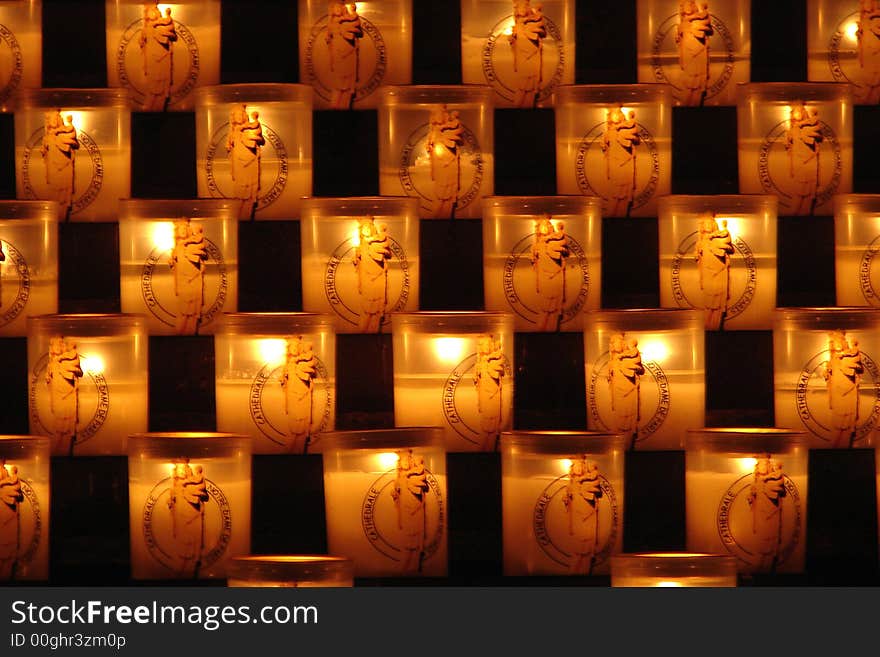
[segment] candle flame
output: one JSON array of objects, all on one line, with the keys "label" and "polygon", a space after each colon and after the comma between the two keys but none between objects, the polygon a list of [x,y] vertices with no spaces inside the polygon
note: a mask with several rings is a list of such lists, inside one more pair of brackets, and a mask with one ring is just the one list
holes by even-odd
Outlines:
[{"label": "candle flame", "polygon": [[844,33],[847,39],[853,43],[857,42],[857,33],[859,26],[857,21],[852,21],[846,25],[844,29]]},{"label": "candle flame", "polygon": [[658,340],[649,340],[644,342],[639,341],[639,348],[643,361],[651,361],[661,363],[669,357],[669,350],[665,342]]},{"label": "candle flame", "polygon": [[566,474],[569,472],[573,462],[570,458],[565,458],[563,459],[559,459],[557,462],[558,467],[561,474]]},{"label": "candle flame", "polygon": [[286,358],[287,347],[286,340],[279,338],[272,338],[268,339],[261,339],[257,341],[259,354],[262,361],[269,366],[274,367],[283,364]]},{"label": "candle flame", "polygon": [[161,252],[173,250],[175,243],[175,231],[173,222],[159,222],[154,225],[152,235],[152,239],[155,249]]},{"label": "candle flame", "polygon": [[360,246],[361,238],[360,228],[359,224],[355,223],[355,225],[351,232],[350,237],[353,247],[357,248]]},{"label": "candle flame", "polygon": [[384,452],[376,455],[376,462],[377,462],[379,471],[387,471],[397,467],[399,457],[397,453],[391,452]]},{"label": "candle flame", "polygon": [[740,472],[744,474],[754,472],[755,467],[758,459],[752,457],[736,458],[737,467]]},{"label": "candle flame", "polygon": [[515,20],[512,16],[506,20],[501,30],[502,35],[507,36],[512,36],[515,24]]},{"label": "candle flame", "polygon": [[683,587],[683,584],[679,582],[673,581],[661,580],[656,583],[655,587]]},{"label": "candle flame", "polygon": [[92,375],[102,375],[105,369],[105,364],[103,358],[100,356],[80,356],[80,365],[84,373]]},{"label": "candle flame", "polygon": [[446,337],[434,339],[434,348],[437,358],[444,363],[455,364],[459,363],[463,358],[467,346],[467,342],[464,338]]},{"label": "candle flame", "polygon": [[732,240],[734,240],[741,236],[740,230],[741,230],[739,219],[734,217],[716,216],[716,223],[720,231],[725,223],[726,224],[726,228],[730,234]]}]

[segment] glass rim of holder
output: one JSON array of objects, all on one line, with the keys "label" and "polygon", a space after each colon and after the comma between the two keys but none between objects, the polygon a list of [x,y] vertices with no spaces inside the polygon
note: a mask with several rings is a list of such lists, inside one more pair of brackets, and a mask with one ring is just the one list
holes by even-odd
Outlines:
[{"label": "glass rim of holder", "polygon": [[58,211],[58,201],[29,199],[2,199],[0,203],[0,221],[14,220],[19,221],[48,220],[59,224]]},{"label": "glass rim of holder", "polygon": [[31,445],[39,447],[44,446],[48,448],[52,439],[48,436],[32,434],[0,434],[0,451],[7,445],[14,445],[19,442],[22,447]]},{"label": "glass rim of holder", "polygon": [[[301,215],[305,213],[307,209],[311,211],[325,205],[332,204],[339,206],[339,211],[346,210],[356,213],[366,209],[382,206],[382,210],[394,208],[399,205],[404,210],[409,210],[418,215],[419,203],[418,197],[392,195],[388,196],[369,195],[367,196],[341,197],[340,196],[326,197],[307,196],[301,198]],[[409,204],[413,208],[406,208]],[[321,218],[335,218],[334,216]]]},{"label": "glass rim of holder", "polygon": [[193,91],[194,104],[216,104],[238,102],[300,102],[312,105],[313,101],[313,89],[311,85],[299,83],[291,83],[281,82],[277,83],[252,82],[198,86]]},{"label": "glass rim of holder", "polygon": [[248,580],[298,580],[310,578],[320,578],[330,576],[341,576],[352,580],[354,576],[354,562],[351,558],[343,556],[310,554],[277,554],[255,555],[234,556],[227,565],[227,579]]},{"label": "glass rim of holder", "polygon": [[669,328],[679,328],[682,322],[694,323],[697,327],[703,330],[705,319],[702,309],[685,308],[622,308],[618,309],[585,310],[583,314],[586,332],[588,324],[596,324],[609,323],[616,319],[626,320],[628,330],[661,330]]},{"label": "glass rim of holder", "polygon": [[326,313],[290,311],[292,312],[222,312],[215,334],[243,335],[247,336],[263,334],[278,334],[289,333],[291,328],[314,327],[332,327],[334,323],[333,315]]},{"label": "glass rim of holder", "polygon": [[[131,220],[131,217],[122,217],[123,207],[129,211],[142,210],[152,205],[162,211],[167,211],[171,209],[176,209],[172,216],[161,216],[149,217],[145,219],[160,221],[170,219],[176,216],[187,216],[193,218],[205,219],[220,218],[211,216],[205,217],[181,212],[175,208],[190,205],[193,212],[209,210],[235,209],[236,205],[228,199],[222,198],[202,198],[198,197],[177,199],[171,198],[119,198],[118,215],[118,220]],[[143,220],[144,218],[139,217],[135,220]]]},{"label": "glass rim of holder", "polygon": [[379,104],[393,105],[399,103],[420,103],[427,104],[473,102],[475,93],[482,97],[477,100],[480,100],[487,103],[490,107],[494,107],[494,90],[490,85],[472,84],[421,84],[417,85],[383,85],[378,91]]},{"label": "glass rim of holder", "polygon": [[735,556],[712,553],[683,551],[657,551],[647,552],[621,553],[610,557],[612,571],[619,576],[661,576],[674,578],[689,577],[704,577],[722,574],[737,578],[737,561]]},{"label": "glass rim of holder", "polygon": [[73,107],[110,107],[129,110],[130,106],[130,92],[124,87],[92,87],[86,88],[64,87],[54,88],[24,88],[14,94],[18,111],[22,111],[29,107],[60,107],[66,110]]},{"label": "glass rim of holder", "polygon": [[501,432],[500,436],[499,451],[510,449],[511,453],[516,452],[519,447],[523,453],[550,455],[570,455],[575,452],[588,454],[613,450],[616,446],[622,451],[626,451],[627,434],[603,431],[581,430],[512,430]]},{"label": "glass rim of holder", "polygon": [[573,103],[584,103],[621,102],[624,98],[631,102],[647,102],[665,99],[671,103],[674,99],[673,87],[667,83],[644,83],[618,84],[573,84],[557,86],[553,93],[554,108],[560,104]]},{"label": "glass rim of holder", "polygon": [[78,335],[89,336],[100,336],[104,334],[103,328],[108,321],[112,321],[115,325],[126,328],[141,328],[146,330],[147,319],[145,314],[137,313],[56,313],[50,314],[28,316],[27,323],[29,332],[38,326],[54,326],[63,332],[73,329]]},{"label": "glass rim of holder", "polygon": [[438,426],[414,426],[374,429],[348,430],[325,432],[321,433],[321,440],[324,445],[324,453],[339,450],[363,450],[390,449],[428,446],[440,448],[445,453],[445,428]]},{"label": "glass rim of holder", "polygon": [[[481,320],[489,320],[493,319],[513,322],[513,312],[453,310],[446,311],[432,310],[430,311],[396,312],[390,314],[392,323],[400,325],[424,325],[430,323],[431,328],[441,329],[446,328],[452,328],[469,332],[481,332],[485,329]],[[473,321],[473,325],[463,323],[469,319]]]},{"label": "glass rim of holder", "polygon": [[773,324],[775,329],[782,328],[784,323],[789,322],[803,323],[812,320],[807,328],[813,330],[837,330],[865,328],[864,319],[874,316],[880,323],[880,308],[869,306],[832,306],[824,307],[818,306],[816,307],[777,307],[774,312]]},{"label": "glass rim of holder", "polygon": [[152,457],[156,458],[159,451],[164,458],[203,458],[220,457],[226,452],[233,452],[244,449],[250,453],[252,446],[252,437],[246,434],[226,432],[194,431],[164,431],[160,432],[139,432],[128,435],[128,456],[140,452],[149,452]]},{"label": "glass rim of holder", "polygon": [[846,194],[836,194],[832,197],[833,209],[834,215],[848,206],[854,204],[860,204],[862,210],[869,212],[880,212],[880,193],[850,193]]},{"label": "glass rim of holder", "polygon": [[809,439],[806,431],[785,427],[705,427],[701,428],[687,429],[685,433],[685,451],[692,451],[710,448],[717,452],[751,454],[768,452],[773,453],[783,453],[794,447],[806,447]]},{"label": "glass rim of holder", "polygon": [[737,83],[736,88],[736,98],[737,102],[743,101],[752,94],[761,95],[763,100],[788,101],[794,99],[806,102],[811,101],[827,101],[836,99],[841,92],[847,94],[851,103],[853,102],[854,93],[852,84],[847,82],[815,81],[797,81],[787,82],[776,81],[772,82],[755,82]]},{"label": "glass rim of holder", "polygon": [[532,195],[493,195],[485,196],[481,200],[484,211],[489,207],[504,208],[509,205],[518,205],[521,210],[527,212],[532,204],[540,206],[553,205],[557,210],[572,214],[576,214],[584,209],[601,212],[603,203],[602,197],[593,195],[562,195],[557,194],[548,196]]},{"label": "glass rim of holder", "polygon": [[711,209],[717,210],[721,207],[721,212],[731,212],[737,210],[751,211],[766,205],[770,205],[774,211],[778,210],[779,197],[774,194],[765,194],[748,193],[744,194],[726,194],[708,195],[686,194],[674,194],[662,195],[657,198],[658,213],[680,209],[693,210],[695,205],[699,205],[703,209],[707,210]]}]

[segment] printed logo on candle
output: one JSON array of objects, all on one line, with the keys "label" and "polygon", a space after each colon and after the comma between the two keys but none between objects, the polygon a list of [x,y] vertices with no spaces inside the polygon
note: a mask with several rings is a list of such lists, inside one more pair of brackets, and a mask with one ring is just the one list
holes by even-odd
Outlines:
[{"label": "printed logo on candle", "polygon": [[606,110],[606,121],[593,126],[580,141],[575,161],[576,179],[583,195],[600,196],[604,201],[603,215],[608,216],[626,217],[633,210],[645,205],[655,194],[659,179],[659,152],[653,137],[647,128],[636,120],[636,111],[618,106]]},{"label": "printed logo on candle", "polygon": [[726,549],[740,560],[753,568],[753,572],[772,573],[791,556],[801,539],[803,511],[799,492],[793,480],[783,472],[783,463],[767,454],[755,456],[754,471],[736,480],[725,492],[717,510],[716,521],[720,537]]},{"label": "printed logo on candle", "polygon": [[194,335],[212,322],[225,305],[228,288],[228,276],[227,267],[220,248],[206,236],[204,226],[200,223],[185,218],[173,221],[173,240],[169,237],[169,244],[158,244],[149,252],[141,273],[141,291],[147,310],[162,323],[175,328],[175,333],[181,335]]},{"label": "printed logo on candle", "polygon": [[21,48],[13,32],[6,25],[0,24],[0,102],[5,102],[18,87],[21,81],[23,69],[23,61]]},{"label": "printed logo on candle", "polygon": [[567,473],[551,482],[540,495],[533,512],[533,525],[536,541],[546,555],[557,564],[566,568],[571,575],[592,575],[595,568],[607,560],[615,548],[620,527],[620,511],[616,493],[608,479],[601,474],[597,463],[585,456],[572,459]]},{"label": "printed logo on candle", "polygon": [[25,198],[31,199],[52,200],[59,201],[59,219],[64,220],[86,208],[97,198],[103,185],[104,171],[103,158],[97,143],[90,135],[76,126],[75,113],[58,110],[52,110],[44,112],[44,127],[34,132],[26,142],[21,167],[21,172]]},{"label": "printed logo on candle", "polygon": [[449,110],[445,104],[432,109],[429,123],[419,127],[409,137],[401,153],[399,177],[406,195],[420,198],[422,217],[437,218],[454,218],[456,212],[465,208],[477,198],[483,180],[484,162],[475,134],[462,123],[459,110]]},{"label": "printed logo on candle", "polygon": [[31,373],[29,400],[32,430],[54,438],[52,452],[58,455],[73,455],[76,446],[92,438],[104,424],[110,412],[109,386],[104,374],[104,361],[100,355],[80,352],[75,339],[58,336],[50,338],[48,354],[43,355],[37,362]]},{"label": "printed logo on candle", "polygon": [[828,64],[834,80],[853,84],[855,103],[866,104],[880,104],[880,0],[859,0],[859,11],[848,15],[839,22],[831,38],[828,48]]},{"label": "printed logo on candle", "polygon": [[541,4],[531,5],[530,0],[513,0],[513,14],[503,18],[493,27],[482,49],[482,69],[487,81],[501,97],[518,107],[529,108],[549,98],[562,78],[565,62],[565,51],[561,33],[556,24],[544,14]]},{"label": "printed logo on candle", "polygon": [[150,492],[144,504],[142,520],[144,541],[152,557],[179,578],[194,579],[224,555],[231,538],[233,521],[229,501],[220,487],[206,476],[203,465],[190,464],[190,459],[180,459],[173,464],[172,476],[160,480]]},{"label": "printed logo on candle", "polygon": [[482,335],[477,338],[477,352],[469,356],[459,363],[445,381],[442,399],[443,412],[449,426],[464,440],[475,445],[482,451],[495,451],[501,430],[505,428],[508,422],[512,400],[512,392],[504,380],[512,383],[510,362],[503,352],[499,341],[492,335]]},{"label": "printed logo on candle", "polygon": [[36,492],[27,479],[23,479],[17,465],[7,462],[5,458],[0,457],[0,581],[12,581],[22,574],[33,559],[39,547],[42,535],[42,511]]},{"label": "printed logo on candle", "polygon": [[195,36],[187,27],[174,18],[171,7],[165,7],[164,14],[157,3],[143,3],[143,17],[129,24],[123,32],[116,50],[116,67],[120,84],[131,91],[134,102],[144,111],[162,111],[187,95],[197,84],[200,69],[199,50]]},{"label": "printed logo on candle", "polygon": [[859,282],[863,296],[869,305],[874,306],[880,306],[880,296],[878,296],[878,290],[880,290],[880,283],[875,265],[877,261],[877,256],[880,251],[880,236],[878,236],[868,245],[867,249],[862,255],[859,266]]},{"label": "printed logo on candle", "polygon": [[814,356],[807,362],[798,376],[795,395],[798,414],[804,426],[819,438],[829,443],[829,447],[850,447],[870,436],[875,429],[880,418],[880,370],[874,360],[861,350],[858,339],[841,330],[829,332],[827,336],[827,348]]},{"label": "printed logo on candle", "polygon": [[609,338],[609,351],[602,354],[592,367],[588,388],[588,401],[589,411],[594,423],[602,429],[625,434],[631,437],[631,448],[648,438],[662,426],[670,411],[670,389],[667,377],[659,363],[649,359],[643,360],[638,339],[618,332]]},{"label": "printed logo on candle", "polygon": [[319,441],[321,432],[328,428],[333,401],[333,396],[326,366],[314,353],[313,345],[300,335],[286,339],[284,364],[266,363],[259,371],[251,384],[249,400],[251,418],[261,433],[273,443],[285,446],[291,453],[305,453]]},{"label": "printed logo on candle", "polygon": [[206,170],[208,189],[211,196],[241,200],[239,219],[254,219],[255,213],[274,203],[282,195],[288,179],[288,152],[279,135],[261,119],[258,111],[248,112],[246,104],[240,104],[231,109],[229,122],[220,125],[211,137],[206,156]]},{"label": "printed logo on candle", "polygon": [[382,84],[387,68],[386,44],[378,28],[358,12],[357,4],[332,1],[328,2],[328,14],[322,17],[312,26],[305,49],[304,61],[308,80],[317,95],[335,109],[350,109],[357,102],[373,93]]},{"label": "printed logo on candle", "polygon": [[0,327],[7,325],[19,316],[26,306],[30,293],[30,272],[27,264],[21,252],[8,241],[0,240]]},{"label": "printed logo on candle", "polygon": [[404,575],[416,575],[422,572],[423,566],[438,550],[442,545],[445,534],[445,502],[441,486],[433,474],[425,467],[424,457],[410,450],[398,454],[397,467],[381,475],[368,489],[362,505],[361,514],[363,529],[368,540],[375,549],[389,559],[400,564],[400,572]]},{"label": "printed logo on candle", "polygon": [[375,223],[374,217],[369,216],[358,219],[352,235],[335,248],[327,264],[324,281],[324,291],[334,313],[363,333],[377,333],[390,322],[390,313],[405,309],[410,293],[410,280],[409,265],[403,246],[388,234],[387,223]]},{"label": "printed logo on candle", "polygon": [[832,128],[818,117],[818,109],[811,109],[798,100],[789,107],[789,118],[773,127],[764,139],[759,150],[758,173],[763,190],[778,195],[780,206],[793,215],[812,215],[816,209],[829,201],[836,192],[840,182],[842,165],[840,144]]},{"label": "printed logo on candle", "polygon": [[730,31],[717,15],[710,13],[708,3],[690,0],[679,3],[679,13],[670,16],[661,22],[653,38],[651,50],[651,64],[656,82],[671,84],[677,102],[686,106],[701,106],[706,100],[719,94],[729,83],[734,71],[734,43]]},{"label": "printed logo on candle", "polygon": [[679,245],[672,261],[672,285],[674,297],[679,306],[705,310],[705,329],[710,330],[722,330],[726,322],[740,315],[749,305],[753,299],[756,291],[757,271],[756,259],[750,247],[741,237],[732,235],[726,219],[709,214],[699,220],[698,230],[686,236]]}]

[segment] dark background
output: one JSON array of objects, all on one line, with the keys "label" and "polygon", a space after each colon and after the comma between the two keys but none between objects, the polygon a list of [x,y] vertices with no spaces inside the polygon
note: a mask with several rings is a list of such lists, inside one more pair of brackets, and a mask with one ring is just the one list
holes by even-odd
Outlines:
[{"label": "dark background", "polygon": [[[129,583],[126,457],[53,458],[51,526],[51,584],[114,585]],[[815,450],[810,453],[806,574],[742,580],[744,584],[877,585],[878,562],[873,449],[845,451]],[[546,579],[501,577],[500,467],[498,454],[449,454],[450,577],[435,583],[464,585],[548,583]],[[254,456],[252,548],[253,553],[322,553],[326,551],[321,456]],[[515,342],[515,429],[582,429],[586,425],[582,335],[517,334]],[[296,2],[276,0],[222,0],[221,82],[299,82]],[[707,334],[707,426],[773,426],[772,337],[770,330]],[[150,430],[215,430],[213,340],[211,336],[150,338]],[[625,551],[685,549],[683,451],[628,453],[626,463],[624,546]],[[675,108],[672,194],[738,193],[735,107]],[[482,309],[482,237],[480,220],[421,221],[421,309]],[[376,111],[314,112],[314,196],[358,196],[379,194]],[[240,223],[240,311],[301,311],[298,220]],[[135,114],[132,123],[132,198],[190,198],[196,196],[194,114]],[[44,87],[101,87],[106,85],[103,0],[44,0]],[[60,312],[119,312],[118,225],[69,223],[60,226]],[[551,109],[495,111],[495,195],[551,195],[556,193],[554,113]],[[390,336],[339,335],[337,428],[368,428],[394,425]],[[835,305],[832,217],[779,217],[778,306]],[[636,1],[577,2],[576,83],[636,83]],[[604,218],[603,223],[603,308],[655,307],[659,304],[656,219]],[[806,2],[776,0],[752,3],[752,81],[805,81],[806,77]],[[455,1],[414,0],[413,84],[460,83],[459,8]],[[28,433],[25,337],[0,339],[0,433]],[[854,192],[880,193],[880,166],[874,154],[880,144],[880,107],[856,107]],[[15,198],[13,115],[0,115],[0,198]],[[600,578],[552,578],[551,584],[608,584]],[[396,584],[412,580],[359,580],[359,584]],[[637,261],[627,256],[635,242],[642,255]]]}]

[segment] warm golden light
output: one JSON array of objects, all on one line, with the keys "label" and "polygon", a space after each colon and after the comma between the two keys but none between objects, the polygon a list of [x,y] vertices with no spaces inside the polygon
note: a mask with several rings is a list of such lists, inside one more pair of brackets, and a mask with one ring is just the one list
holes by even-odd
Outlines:
[{"label": "warm golden light", "polygon": [[734,217],[730,217],[716,216],[716,223],[720,231],[726,223],[726,228],[730,234],[732,240],[735,240],[741,236],[740,230],[741,230],[740,220]]},{"label": "warm golden light", "polygon": [[89,374],[94,376],[103,374],[105,367],[104,359],[100,356],[94,355],[96,356],[81,356],[80,363],[81,368],[85,374]]},{"label": "warm golden light", "polygon": [[258,339],[258,349],[262,362],[269,366],[277,366],[283,364],[286,358],[287,345],[285,340],[280,338]]},{"label": "warm golden light", "polygon": [[655,586],[658,587],[666,587],[673,588],[684,587],[680,582],[670,581],[658,581]]},{"label": "warm golden light", "polygon": [[758,459],[751,457],[747,457],[743,458],[736,458],[737,466],[741,473],[750,473],[754,471]]},{"label": "warm golden light", "polygon": [[447,337],[442,338],[436,338],[434,341],[434,350],[438,359],[444,363],[455,364],[459,363],[463,358],[467,345],[467,341],[461,338]]},{"label": "warm golden light", "polygon": [[357,248],[360,246],[361,234],[359,225],[356,223],[351,233],[350,237],[353,247]]},{"label": "warm golden light", "polygon": [[161,222],[154,225],[152,235],[152,240],[155,249],[161,252],[173,250],[175,243],[175,231],[173,222]]},{"label": "warm golden light", "polygon": [[567,474],[570,470],[571,466],[573,462],[571,459],[566,458],[560,459],[556,462],[560,473],[563,474]]},{"label": "warm golden light", "polygon": [[501,31],[504,36],[511,36],[513,33],[515,22],[514,18],[512,16],[504,22],[503,26]]},{"label": "warm golden light", "polygon": [[393,452],[384,452],[376,455],[376,461],[378,465],[378,470],[384,472],[397,467],[399,457],[397,453]]},{"label": "warm golden light", "polygon": [[857,41],[857,33],[859,26],[857,21],[854,21],[847,24],[844,29],[844,33],[847,39],[855,44]]},{"label": "warm golden light", "polygon": [[644,361],[662,362],[669,357],[669,350],[667,344],[661,340],[647,340],[649,341],[640,342],[638,346]]}]

